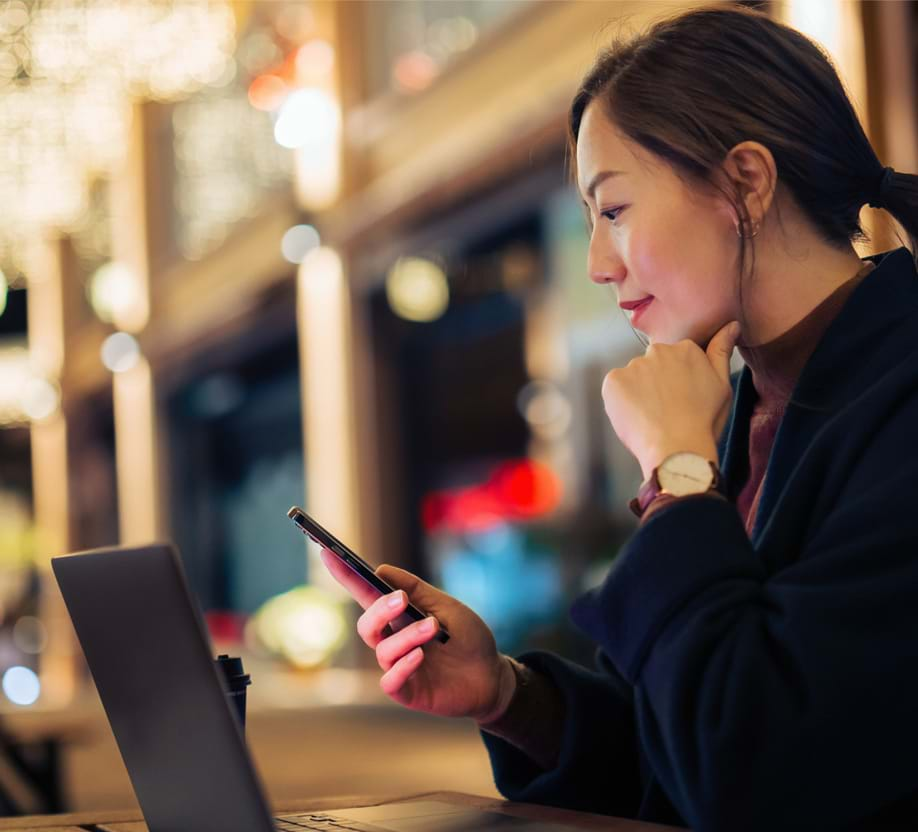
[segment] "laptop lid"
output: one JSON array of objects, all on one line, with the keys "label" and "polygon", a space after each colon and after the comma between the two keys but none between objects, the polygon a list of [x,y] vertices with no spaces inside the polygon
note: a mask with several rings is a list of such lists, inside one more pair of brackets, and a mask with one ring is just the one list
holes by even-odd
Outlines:
[{"label": "laptop lid", "polygon": [[142,546],[105,548],[52,559],[52,566],[150,832],[193,830],[200,832],[267,832],[274,829],[264,794],[247,749],[239,722],[228,701],[214,663],[202,617],[190,594],[176,549],[166,543]]}]

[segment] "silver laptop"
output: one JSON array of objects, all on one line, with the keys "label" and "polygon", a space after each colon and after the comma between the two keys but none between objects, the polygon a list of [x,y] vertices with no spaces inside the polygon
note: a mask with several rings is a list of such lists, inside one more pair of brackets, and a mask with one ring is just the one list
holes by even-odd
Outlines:
[{"label": "silver laptop", "polygon": [[153,544],[134,548],[112,547],[52,559],[52,566],[150,832],[266,832],[309,829],[364,832],[444,832],[455,830],[517,829],[532,832],[559,832],[573,828],[434,801],[395,803],[323,813],[285,815],[272,818],[263,789],[246,746],[240,722],[225,693],[224,683],[215,665],[201,614],[190,593],[177,551],[169,544]]}]

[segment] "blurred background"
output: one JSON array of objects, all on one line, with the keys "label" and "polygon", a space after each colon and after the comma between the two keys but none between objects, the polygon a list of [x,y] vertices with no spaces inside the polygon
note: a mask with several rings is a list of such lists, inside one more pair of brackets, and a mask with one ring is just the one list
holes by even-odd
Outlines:
[{"label": "blurred background", "polygon": [[[627,508],[641,472],[609,427],[599,393],[604,374],[644,350],[610,293],[587,280],[585,221],[565,164],[564,125],[569,99],[613,26],[633,27],[694,3],[515,0],[262,0],[0,0],[0,689],[0,810],[5,813],[131,807],[133,794],[49,568],[51,556],[95,547],[166,539],[176,542],[217,651],[241,655],[250,674],[247,735],[272,799],[452,789],[496,796],[475,726],[404,712],[380,694],[373,656],[354,635],[357,606],[341,595],[284,512],[299,504],[366,558],[407,567],[466,602],[489,623],[505,653],[544,647],[588,663],[593,649],[566,621],[569,600],[600,580],[636,523]],[[835,59],[883,164],[918,171],[918,1],[790,0],[748,3],[820,40]],[[884,212],[865,211],[871,253],[900,245]]]}]

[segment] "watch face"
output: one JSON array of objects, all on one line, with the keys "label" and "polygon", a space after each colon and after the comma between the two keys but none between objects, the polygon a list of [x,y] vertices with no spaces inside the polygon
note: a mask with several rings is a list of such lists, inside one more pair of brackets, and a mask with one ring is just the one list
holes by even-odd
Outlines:
[{"label": "watch face", "polygon": [[714,480],[714,472],[708,460],[697,454],[689,452],[675,453],[663,460],[658,469],[657,475],[661,488],[676,496],[707,492]]}]

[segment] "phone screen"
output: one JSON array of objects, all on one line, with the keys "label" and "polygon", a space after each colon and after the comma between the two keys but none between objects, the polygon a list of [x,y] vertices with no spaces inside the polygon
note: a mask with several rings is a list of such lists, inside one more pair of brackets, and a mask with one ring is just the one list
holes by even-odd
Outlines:
[{"label": "phone screen", "polygon": [[[377,575],[373,568],[336,537],[298,507],[294,506],[286,513],[304,533],[322,547],[328,550],[381,595],[393,593],[395,589]],[[422,620],[428,616],[409,602],[404,613],[390,624],[391,630],[396,631],[413,622]],[[449,639],[449,634],[442,626],[434,638],[445,644]]]}]

